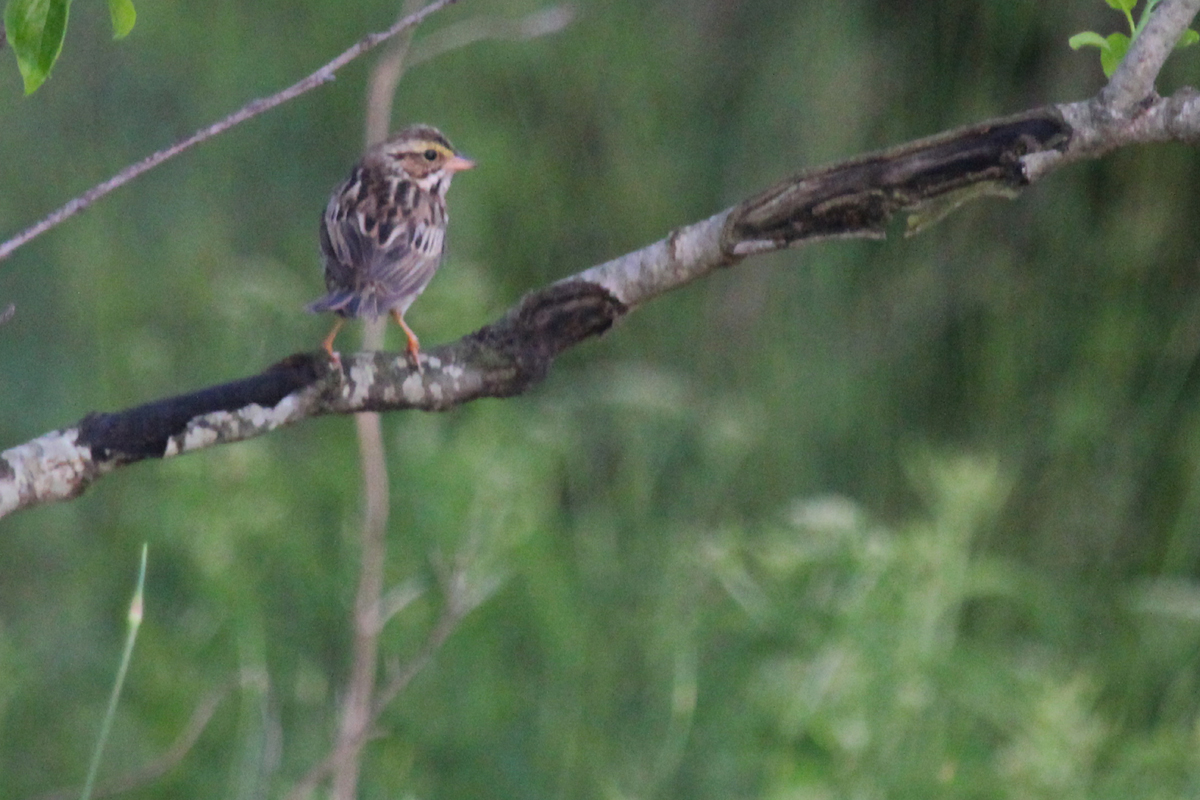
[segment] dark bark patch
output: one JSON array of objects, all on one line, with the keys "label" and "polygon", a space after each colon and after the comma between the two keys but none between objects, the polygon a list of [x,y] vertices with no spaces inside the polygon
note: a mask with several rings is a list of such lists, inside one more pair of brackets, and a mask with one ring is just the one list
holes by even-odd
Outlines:
[{"label": "dark bark patch", "polygon": [[1064,150],[1070,140],[1071,128],[1056,109],[1048,107],[955,130],[824,168],[798,174],[745,201],[730,215],[723,238],[726,252],[737,254],[742,242],[766,243],[774,247],[784,247],[808,240],[833,237],[882,238],[895,212],[915,212],[974,187],[991,190],[976,193],[1012,193],[1028,184],[1021,160],[1026,155],[1051,149]]},{"label": "dark bark patch", "polygon": [[100,461],[111,460],[134,461],[163,455],[170,437],[184,432],[188,423],[196,417],[219,411],[231,412],[255,404],[269,409],[289,394],[315,382],[323,372],[323,363],[314,354],[297,354],[287,358],[255,376],[154,402],[116,413],[91,413],[80,422],[78,444],[91,448],[93,459]]}]

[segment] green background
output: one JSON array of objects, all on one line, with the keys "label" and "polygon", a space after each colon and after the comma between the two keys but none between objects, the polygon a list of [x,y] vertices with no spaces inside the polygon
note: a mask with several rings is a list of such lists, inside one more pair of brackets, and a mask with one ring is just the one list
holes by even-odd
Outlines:
[{"label": "green background", "polygon": [[[469,553],[471,580],[494,589],[384,716],[364,759],[361,798],[1169,798],[1200,794],[1200,156],[1174,144],[1124,150],[1059,172],[1013,201],[979,201],[913,240],[825,243],[747,261],[640,309],[603,338],[570,351],[526,397],[383,420],[392,490],[387,584],[429,587],[384,630],[384,659],[405,662],[419,647],[441,608],[435,565]],[[526,291],[654,241],[795,171],[1039,104],[1086,99],[1103,84],[1096,52],[1071,53],[1065,40],[1078,30],[1118,31],[1123,19],[1099,2],[613,0],[578,4],[569,29],[532,42],[482,42],[416,67],[400,83],[394,121],[435,123],[481,166],[454,181],[449,261],[407,318],[428,345],[454,339],[493,319]],[[326,418],[239,444],[117,471],[76,500],[0,520],[0,798],[25,798],[81,782],[112,681],[141,543],[149,543],[146,616],[100,782],[157,760],[207,695],[232,685],[186,758],[131,797],[279,797],[329,749],[348,669],[361,487],[352,419]],[[0,329],[0,449],[101,411],[112,410],[251,374],[290,353],[316,349],[330,321],[301,311],[321,291],[315,223],[328,195],[361,151],[367,58],[325,86],[171,161],[0,263],[0,307],[14,301],[18,314]],[[127,164],[308,73],[398,12],[389,2],[142,2],[131,37],[114,44],[104,3],[78,1],[54,76],[27,98],[10,53],[0,51],[0,235],[10,235]],[[478,15],[522,16],[536,3],[463,0],[419,30],[417,38]],[[1200,84],[1200,52],[1182,52],[1167,65],[1159,91]]]}]

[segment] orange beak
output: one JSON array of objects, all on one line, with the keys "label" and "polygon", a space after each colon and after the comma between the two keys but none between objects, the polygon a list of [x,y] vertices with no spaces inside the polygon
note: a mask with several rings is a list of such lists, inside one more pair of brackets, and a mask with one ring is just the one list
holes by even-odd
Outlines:
[{"label": "orange beak", "polygon": [[459,155],[455,155],[446,161],[443,169],[452,174],[461,171],[469,170],[476,166],[476,162]]}]

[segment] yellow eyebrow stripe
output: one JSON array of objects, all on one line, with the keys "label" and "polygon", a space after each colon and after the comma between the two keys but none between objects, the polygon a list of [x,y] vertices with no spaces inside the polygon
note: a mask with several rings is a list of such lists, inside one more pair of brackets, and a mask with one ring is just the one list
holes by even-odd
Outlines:
[{"label": "yellow eyebrow stripe", "polygon": [[449,158],[455,155],[454,151],[439,142],[431,141],[418,141],[410,143],[411,148],[404,151],[405,154],[421,154],[429,149],[433,149],[445,157]]}]

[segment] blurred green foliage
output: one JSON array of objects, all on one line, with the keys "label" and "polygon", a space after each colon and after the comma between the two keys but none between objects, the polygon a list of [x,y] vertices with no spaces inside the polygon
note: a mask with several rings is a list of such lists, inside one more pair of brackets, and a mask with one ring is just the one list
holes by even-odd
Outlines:
[{"label": "blurred green foliage", "polygon": [[[980,201],[912,240],[833,242],[749,261],[643,308],[604,338],[565,355],[546,382],[518,400],[478,402],[446,414],[386,416],[392,503],[388,585],[430,587],[384,630],[384,663],[411,658],[439,613],[436,563],[469,553],[473,580],[495,587],[384,717],[365,758],[361,797],[494,798],[1169,798],[1200,792],[1200,163],[1191,147],[1167,145],[1120,152],[1057,174],[1015,201]],[[396,122],[431,121],[481,164],[454,184],[449,262],[407,318],[429,345],[485,324],[527,290],[640,246],[795,171],[1036,104],[1083,99],[1101,87],[1100,70],[1064,46],[1071,32],[1108,25],[1111,12],[1095,1],[580,2],[576,23],[554,38],[476,44],[415,68],[400,84]],[[82,781],[109,691],[139,547],[150,543],[145,617],[99,783],[158,759],[210,692],[233,686],[182,763],[129,797],[279,797],[329,748],[347,675],[361,489],[352,420],[324,419],[257,440],[116,472],[77,500],[0,520],[0,799],[25,798]],[[83,417],[245,375],[295,351],[315,349],[328,323],[300,310],[321,291],[315,232],[318,213],[361,149],[366,65],[165,165],[0,263],[0,303],[18,310],[0,330],[0,448]],[[163,2],[145,6],[128,41],[111,47],[102,5],[79,3],[54,80],[28,99],[14,70],[0,72],[0,229],[11,234],[132,161],[301,76],[394,17],[398,3]],[[484,14],[521,16],[538,3],[462,0],[416,35]],[[1200,83],[1196,59],[1171,59],[1159,90]]]}]

